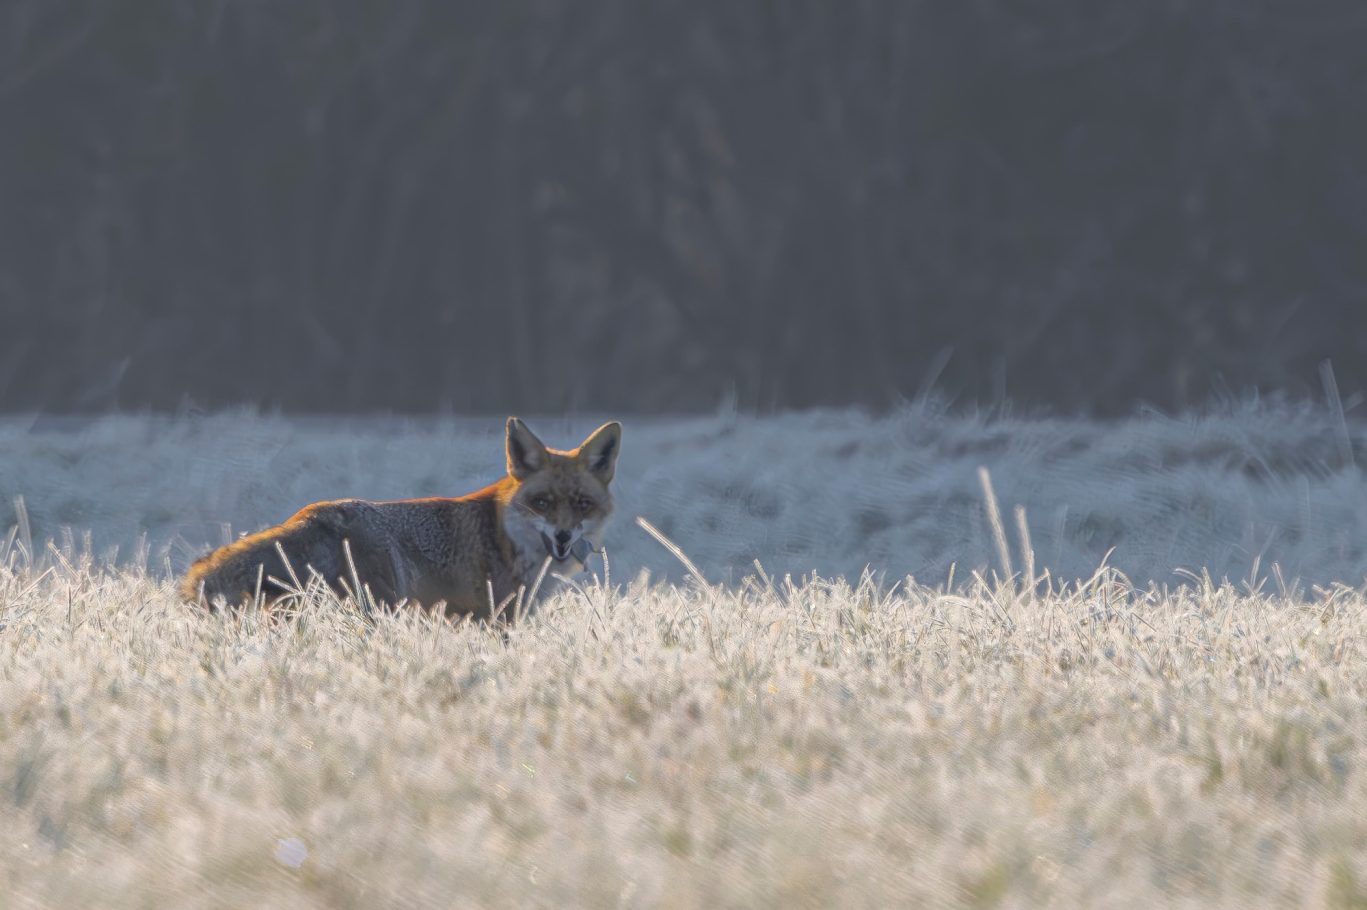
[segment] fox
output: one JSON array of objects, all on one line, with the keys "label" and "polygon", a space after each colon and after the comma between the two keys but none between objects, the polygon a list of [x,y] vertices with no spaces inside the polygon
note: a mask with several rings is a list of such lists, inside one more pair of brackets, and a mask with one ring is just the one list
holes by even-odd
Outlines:
[{"label": "fox", "polygon": [[341,597],[359,581],[374,600],[392,607],[407,603],[444,611],[446,616],[481,621],[512,619],[505,607],[522,591],[529,591],[547,571],[571,577],[585,571],[590,554],[600,551],[614,505],[609,486],[614,478],[622,433],[620,422],[606,422],[571,451],[549,449],[518,417],[509,417],[505,437],[506,474],[492,484],[463,496],[381,501],[350,499],[319,502],[306,506],[283,523],[239,539],[195,561],[184,576],[179,591],[187,601],[211,607],[235,607],[264,595],[271,603],[289,594],[288,578],[306,580],[315,572]]}]

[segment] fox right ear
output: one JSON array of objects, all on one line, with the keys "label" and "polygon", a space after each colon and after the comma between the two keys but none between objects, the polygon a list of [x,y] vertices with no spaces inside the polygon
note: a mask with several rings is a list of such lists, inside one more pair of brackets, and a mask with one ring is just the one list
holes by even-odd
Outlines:
[{"label": "fox right ear", "polygon": [[605,485],[613,480],[623,427],[619,422],[613,421],[603,425],[587,438],[576,451],[577,458]]},{"label": "fox right ear", "polygon": [[508,474],[520,481],[548,466],[549,458],[546,447],[526,426],[521,420],[515,417],[509,417],[506,426],[506,449]]}]

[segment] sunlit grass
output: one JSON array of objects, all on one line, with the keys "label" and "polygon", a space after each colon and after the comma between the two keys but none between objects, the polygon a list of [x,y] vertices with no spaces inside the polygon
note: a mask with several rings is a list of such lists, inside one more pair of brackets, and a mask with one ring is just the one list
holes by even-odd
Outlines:
[{"label": "sunlit grass", "polygon": [[451,624],[413,611],[369,618],[317,588],[281,616],[206,614],[176,603],[169,581],[52,557],[46,575],[25,568],[12,547],[0,586],[0,893],[19,906],[446,906],[1123,905],[1353,905],[1367,899],[1367,788],[1360,764],[1367,727],[1364,592],[1335,586],[1295,598],[1273,591],[1209,585],[1137,590],[1113,570],[1064,588],[1042,582],[1035,591],[978,577],[951,589],[757,576],[737,585],[589,587],[554,594],[533,619],[507,633]]}]

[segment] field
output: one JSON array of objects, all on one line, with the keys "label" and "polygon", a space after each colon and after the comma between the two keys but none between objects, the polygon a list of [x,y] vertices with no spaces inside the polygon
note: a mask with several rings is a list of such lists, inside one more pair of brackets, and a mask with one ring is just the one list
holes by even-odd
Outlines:
[{"label": "field", "polygon": [[[0,423],[0,495],[22,499],[0,561],[0,906],[889,906],[1367,905],[1367,775],[1363,774],[1367,508],[1362,426],[1310,409],[1255,408],[1187,420],[1152,417],[1117,423],[952,417],[923,408],[880,419],[847,413],[627,423],[610,578],[553,593],[532,620],[504,635],[407,614],[369,618],[313,589],[284,617],[204,615],[176,603],[167,576],[226,522],[243,531],[322,495],[398,496],[466,490],[498,469],[496,422],[306,422],[248,416]],[[631,522],[642,514],[697,562],[698,576]],[[553,443],[568,444],[587,422],[531,424]]]}]

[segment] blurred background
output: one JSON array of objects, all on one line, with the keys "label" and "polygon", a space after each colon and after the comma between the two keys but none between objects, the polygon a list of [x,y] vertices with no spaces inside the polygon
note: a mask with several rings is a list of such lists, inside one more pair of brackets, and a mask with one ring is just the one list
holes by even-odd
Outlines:
[{"label": "blurred background", "polygon": [[0,411],[208,410],[245,403],[286,412],[689,412],[731,405],[756,412],[829,405],[892,406],[932,389],[963,405],[1010,401],[1070,413],[1125,414],[1144,404],[1175,410],[1252,389],[1318,396],[1327,359],[1346,398],[1367,380],[1367,6],[1353,0],[1300,4],[1243,0],[883,2],[429,2],[8,0],[0,9]]}]

